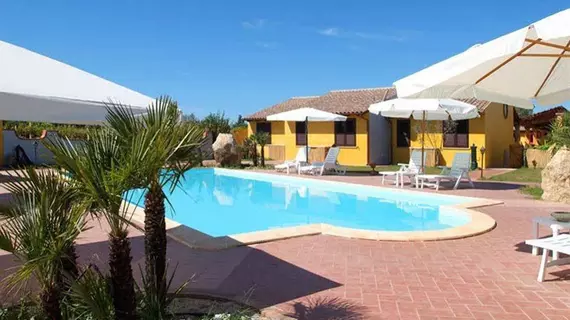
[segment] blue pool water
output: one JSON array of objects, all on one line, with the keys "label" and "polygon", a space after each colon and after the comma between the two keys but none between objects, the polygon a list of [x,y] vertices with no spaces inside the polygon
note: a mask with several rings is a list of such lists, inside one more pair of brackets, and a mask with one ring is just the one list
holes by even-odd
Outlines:
[{"label": "blue pool water", "polygon": [[[440,205],[450,205],[465,201],[465,198],[403,192],[366,186],[305,179],[301,179],[294,176],[280,176],[243,171],[218,169],[193,169],[187,173],[183,182],[169,197],[172,206],[168,218],[212,236],[218,236],[317,223],[325,223],[337,226],[368,230],[401,231],[440,230],[469,223],[470,218],[461,212],[451,208],[441,209]],[[134,200],[140,206],[145,206],[141,191],[135,191]]]}]

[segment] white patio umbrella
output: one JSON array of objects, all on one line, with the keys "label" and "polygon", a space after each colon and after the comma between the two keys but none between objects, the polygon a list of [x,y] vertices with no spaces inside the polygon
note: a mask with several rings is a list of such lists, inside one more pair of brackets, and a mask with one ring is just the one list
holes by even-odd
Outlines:
[{"label": "white patio umbrella", "polygon": [[0,41],[0,119],[5,120],[30,121],[82,124],[97,124],[103,122],[107,113],[105,104],[111,101],[120,103],[130,107],[136,115],[146,112],[146,108],[153,99],[137,92],[58,61],[12,44]]},{"label": "white patio umbrella", "polygon": [[304,121],[306,130],[306,161],[308,162],[309,149],[308,142],[308,122],[321,122],[342,121],[346,121],[347,117],[345,116],[316,109],[312,108],[301,108],[292,110],[268,116],[266,121],[293,121],[300,122]]},{"label": "white patio umbrella", "polygon": [[388,100],[370,105],[369,112],[392,118],[408,118],[412,117],[417,120],[422,120],[422,127],[421,168],[424,169],[425,135],[425,131],[426,121],[433,120],[465,120],[479,117],[477,107],[471,104],[456,100],[450,99],[412,99],[398,98],[396,99]]},{"label": "white patio umbrella", "polygon": [[570,99],[570,9],[567,9],[520,29],[483,44],[475,45],[466,51],[395,82],[399,98],[472,98],[503,103],[529,109],[533,109],[533,98],[538,104],[545,105],[558,104]]}]

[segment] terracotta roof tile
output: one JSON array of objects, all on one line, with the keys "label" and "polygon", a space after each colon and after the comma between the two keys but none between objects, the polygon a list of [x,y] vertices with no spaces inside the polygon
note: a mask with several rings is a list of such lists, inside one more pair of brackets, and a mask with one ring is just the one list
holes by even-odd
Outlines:
[{"label": "terracotta roof tile", "polygon": [[297,109],[305,107],[312,107],[311,103],[320,97],[317,96],[308,96],[304,97],[294,97],[282,102],[244,117],[245,120],[264,120],[267,116],[283,112]]},{"label": "terracotta roof tile", "polygon": [[298,97],[294,97],[245,117],[246,120],[264,120],[267,116],[283,112],[306,107],[314,108],[324,111],[341,114],[361,114],[367,112],[368,108],[370,104],[388,99],[395,95],[395,88],[386,88],[354,89],[348,90],[333,90],[322,96]]},{"label": "terracotta roof tile", "polygon": [[458,99],[458,100],[474,105],[478,108],[479,112],[483,112],[491,103],[490,101],[480,100],[478,100],[474,98],[469,98],[471,99]]},{"label": "terracotta roof tile", "polygon": [[[267,116],[304,107],[308,107],[334,113],[346,115],[349,114],[361,114],[367,112],[370,105],[374,103],[397,98],[397,94],[394,87],[382,87],[378,88],[357,89],[341,90],[333,90],[322,96],[294,97],[245,117],[246,120],[264,120]],[[483,111],[491,102],[475,99],[462,99],[462,101],[476,105],[480,111]]]},{"label": "terracotta roof tile", "polygon": [[355,89],[347,90],[334,90],[320,97],[313,102],[313,106],[317,109],[338,114],[361,114],[367,112],[370,105],[374,103],[386,100],[395,95],[395,89],[391,87],[387,87],[385,88]]},{"label": "terracotta roof tile", "polygon": [[551,122],[556,118],[557,114],[563,113],[568,111],[565,107],[559,106],[549,109],[521,118],[521,124],[529,127],[538,126],[545,126],[550,125]]}]

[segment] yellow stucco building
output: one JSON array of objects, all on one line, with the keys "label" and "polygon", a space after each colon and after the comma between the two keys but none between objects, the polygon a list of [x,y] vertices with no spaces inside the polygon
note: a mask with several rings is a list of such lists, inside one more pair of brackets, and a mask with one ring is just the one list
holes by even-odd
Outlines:
[{"label": "yellow stucco building", "polygon": [[[421,121],[410,119],[388,119],[371,114],[367,111],[369,104],[394,98],[397,94],[393,88],[375,88],[332,91],[320,97],[296,97],[257,112],[247,117],[248,123],[248,136],[258,131],[270,132],[271,140],[265,151],[266,157],[276,160],[294,159],[299,147],[304,146],[308,135],[308,143],[312,150],[336,145],[341,149],[338,162],[344,165],[364,166],[370,163],[383,164],[408,163],[411,149],[421,149]],[[472,99],[466,102],[474,104],[479,108],[481,116],[475,119],[456,122],[428,121],[426,127],[425,146],[431,159],[427,161],[428,165],[450,165],[456,152],[469,152],[472,145],[477,146],[477,161],[479,166],[490,167],[506,167],[510,165],[511,145],[515,144],[513,130],[515,108],[511,106]],[[304,107],[310,107],[334,113],[346,115],[348,119],[345,124],[330,122],[310,122],[306,131],[303,122],[266,122],[266,116]],[[484,162],[480,152],[481,146],[486,149]]]},{"label": "yellow stucco building", "polygon": [[[470,152],[473,145],[477,146],[477,164],[486,168],[493,167],[497,168],[509,167],[511,154],[510,150],[512,145],[516,143],[513,135],[514,107],[501,104],[472,100],[467,102],[477,105],[480,111],[480,118],[460,121],[453,132],[446,132],[443,121],[428,121],[426,127],[425,148],[431,152],[427,155],[436,157],[435,162],[440,165],[450,165],[456,152]],[[409,161],[410,148],[415,149],[421,149],[421,121],[412,120],[391,119],[392,129],[393,163],[405,162]],[[403,129],[398,130],[406,120],[410,122],[408,131],[410,136],[408,146],[404,146],[397,138],[402,136]],[[484,162],[480,151],[481,147],[485,147]],[[430,158],[427,163],[433,163]]]},{"label": "yellow stucco building", "polygon": [[[248,122],[248,135],[258,131],[270,132],[271,142],[265,151],[266,156],[275,160],[295,159],[298,148],[305,146],[307,138],[311,151],[317,153],[320,148],[322,157],[327,147],[334,145],[340,147],[338,162],[345,165],[353,165],[358,166],[367,164],[380,156],[378,151],[382,148],[371,147],[369,139],[370,126],[375,116],[368,113],[368,107],[372,103],[392,97],[395,93],[394,88],[373,88],[369,89],[339,90],[332,91],[322,96],[300,97],[295,97],[245,117]],[[287,122],[281,121],[269,122],[265,121],[266,116],[305,107],[310,107],[347,116],[347,122],[309,122],[306,129],[304,122]],[[386,132],[383,142],[385,162],[389,162],[389,132]]]}]

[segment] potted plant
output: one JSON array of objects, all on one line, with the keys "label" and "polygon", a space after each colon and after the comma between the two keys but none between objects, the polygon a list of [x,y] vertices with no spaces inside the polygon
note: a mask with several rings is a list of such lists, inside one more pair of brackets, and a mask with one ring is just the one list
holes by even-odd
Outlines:
[{"label": "potted plant", "polygon": [[370,166],[372,170],[371,172],[370,170],[370,175],[378,175],[378,173],[379,172],[375,171],[376,164],[374,163],[369,163],[368,166]]}]

